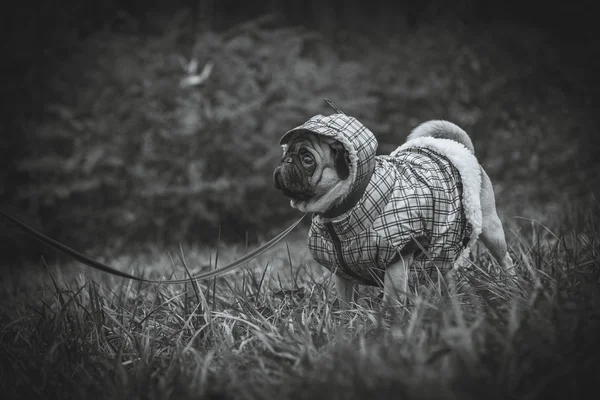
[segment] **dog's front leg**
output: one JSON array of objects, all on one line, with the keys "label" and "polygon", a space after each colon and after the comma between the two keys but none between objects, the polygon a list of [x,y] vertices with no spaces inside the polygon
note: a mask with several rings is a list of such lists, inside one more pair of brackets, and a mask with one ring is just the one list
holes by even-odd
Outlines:
[{"label": "dog's front leg", "polygon": [[385,305],[391,306],[399,304],[404,305],[406,301],[408,290],[409,268],[412,263],[414,256],[411,254],[400,258],[400,260],[388,266],[385,273],[384,280],[383,303]]},{"label": "dog's front leg", "polygon": [[344,309],[348,309],[351,303],[356,302],[357,292],[357,284],[353,282],[348,281],[341,277],[335,275],[335,285],[336,287],[338,300],[340,304],[340,308]]}]

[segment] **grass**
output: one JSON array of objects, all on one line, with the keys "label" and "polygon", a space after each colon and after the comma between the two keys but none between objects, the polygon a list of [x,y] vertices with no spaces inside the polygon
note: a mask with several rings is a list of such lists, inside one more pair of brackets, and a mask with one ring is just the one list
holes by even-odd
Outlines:
[{"label": "grass", "polygon": [[[380,310],[378,291],[364,287],[358,308],[342,313],[333,302],[330,275],[310,261],[299,236],[253,262],[244,271],[198,285],[153,286],[95,273],[72,266],[51,266],[25,291],[30,299],[18,299],[17,280],[11,283],[11,308],[3,308],[0,335],[2,392],[9,398],[140,398],[295,399],[324,398],[343,399],[382,398],[514,398],[529,399],[546,398],[549,394],[586,398],[600,360],[596,342],[600,320],[598,257],[600,236],[595,223],[600,207],[590,204],[582,226],[562,227],[562,233],[537,223],[520,220],[521,231],[513,233],[511,243],[519,274],[517,285],[508,285],[485,253],[462,275],[460,290],[449,293],[433,286],[423,288],[403,310]],[[172,255],[149,255],[150,262],[139,257],[116,259],[117,266],[134,265],[134,269],[161,277],[182,276],[195,264],[206,260],[206,249],[191,248]],[[220,257],[222,263],[245,250],[228,247]]]}]

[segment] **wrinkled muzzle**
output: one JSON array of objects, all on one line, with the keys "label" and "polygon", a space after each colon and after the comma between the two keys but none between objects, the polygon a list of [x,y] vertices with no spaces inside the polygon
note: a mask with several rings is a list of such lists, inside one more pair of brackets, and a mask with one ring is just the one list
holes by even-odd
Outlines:
[{"label": "wrinkled muzzle", "polygon": [[312,188],[310,186],[308,177],[297,156],[287,155],[282,158],[281,163],[275,170],[273,176],[275,188],[279,190],[287,197],[296,200],[306,200],[310,198],[314,195]]}]

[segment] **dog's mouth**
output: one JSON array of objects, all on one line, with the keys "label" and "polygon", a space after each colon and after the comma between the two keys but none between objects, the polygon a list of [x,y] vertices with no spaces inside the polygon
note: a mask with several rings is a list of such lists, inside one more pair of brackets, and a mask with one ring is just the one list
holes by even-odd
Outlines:
[{"label": "dog's mouth", "polygon": [[293,176],[292,179],[285,179],[286,173],[294,175],[294,170],[287,170],[284,174],[282,166],[276,168],[273,176],[275,188],[281,191],[283,195],[293,200],[300,201],[306,201],[312,197],[311,191],[303,187],[301,179],[301,176]]}]

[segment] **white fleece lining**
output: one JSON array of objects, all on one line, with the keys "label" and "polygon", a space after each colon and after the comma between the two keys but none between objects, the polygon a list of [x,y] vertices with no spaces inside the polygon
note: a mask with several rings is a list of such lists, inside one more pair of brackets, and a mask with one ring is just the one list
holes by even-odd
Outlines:
[{"label": "white fleece lining", "polygon": [[428,137],[420,137],[410,140],[405,143],[392,152],[391,156],[403,151],[417,147],[429,149],[443,155],[448,158],[457,169],[460,174],[463,186],[462,202],[464,209],[465,216],[472,227],[472,234],[466,247],[455,263],[455,268],[461,266],[467,258],[472,248],[475,244],[482,230],[482,214],[480,192],[481,194],[481,168],[475,156],[466,146],[461,143],[448,139]]}]

